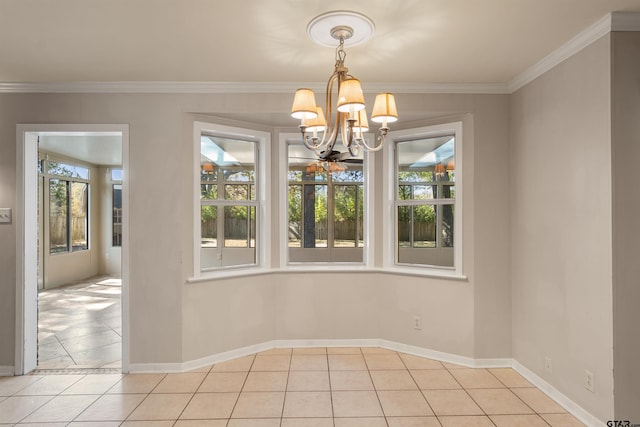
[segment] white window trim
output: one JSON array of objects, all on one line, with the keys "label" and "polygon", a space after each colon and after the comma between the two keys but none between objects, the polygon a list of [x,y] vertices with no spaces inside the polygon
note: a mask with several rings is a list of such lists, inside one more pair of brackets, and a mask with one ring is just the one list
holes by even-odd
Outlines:
[{"label": "white window trim", "polygon": [[[194,121],[193,130],[193,212],[193,276],[187,280],[190,284],[211,279],[240,276],[268,270],[271,264],[270,250],[271,244],[271,214],[268,203],[271,199],[270,193],[271,171],[271,133],[244,128],[225,126],[213,123]],[[243,265],[223,267],[213,270],[201,270],[201,264],[200,247],[201,243],[200,200],[200,186],[201,182],[200,165],[201,136],[203,132],[211,133],[228,137],[258,141],[258,157],[256,165],[256,196],[259,203],[256,209],[258,213],[258,221],[256,225],[256,263],[251,265]]]},{"label": "white window trim", "polygon": [[[383,150],[386,166],[383,171],[383,191],[384,199],[383,216],[390,219],[385,222],[384,236],[388,244],[383,245],[383,267],[387,271],[403,274],[420,275],[436,277],[450,277],[464,279],[463,256],[463,196],[464,192],[463,141],[463,121],[457,121],[448,123],[390,132]],[[397,182],[396,163],[396,142],[422,138],[434,137],[447,134],[454,134],[456,143],[455,154],[455,200],[454,223],[455,227],[454,242],[454,267],[443,267],[424,265],[414,265],[398,264],[397,257],[397,248],[396,223],[397,211],[395,207],[395,195]]]},{"label": "white window trim", "polygon": [[[304,262],[290,263],[288,245],[288,172],[288,144],[292,142],[302,144],[300,133],[279,133],[279,140],[280,153],[279,158],[279,188],[283,190],[279,191],[279,209],[281,213],[279,217],[279,228],[281,232],[280,257],[280,269],[285,270],[324,271],[371,269],[374,265],[374,251],[375,245],[373,227],[375,223],[374,213],[375,201],[375,194],[373,190],[374,176],[374,156],[370,153],[364,151],[364,201],[363,236],[364,240],[363,253],[363,261],[351,263],[321,262],[314,263]],[[372,134],[365,135],[368,144],[373,145]],[[314,153],[309,151],[311,157]]]}]

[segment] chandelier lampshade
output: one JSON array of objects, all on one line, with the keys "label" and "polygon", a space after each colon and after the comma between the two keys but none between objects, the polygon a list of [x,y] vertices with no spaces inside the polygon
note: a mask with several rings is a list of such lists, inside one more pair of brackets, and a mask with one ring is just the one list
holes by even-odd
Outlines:
[{"label": "chandelier lampshade", "polygon": [[292,108],[291,115],[294,118],[304,120],[315,118],[317,117],[317,111],[315,97],[313,90],[305,88],[301,88],[296,91]]},{"label": "chandelier lampshade", "polygon": [[307,131],[316,133],[325,131],[327,123],[322,109],[320,106],[316,106],[317,117],[308,119],[306,123],[307,127]]},{"label": "chandelier lampshade", "polygon": [[359,111],[356,114],[356,121],[354,125],[354,129],[355,128],[360,132],[365,132],[369,131],[369,126],[366,112],[364,109]]},{"label": "chandelier lampshade", "polygon": [[360,82],[358,79],[352,78],[343,81],[340,85],[339,89],[337,105],[337,110],[340,112],[347,113],[359,111],[365,109],[364,97]]},{"label": "chandelier lampshade", "polygon": [[388,123],[394,122],[398,120],[398,114],[394,95],[390,93],[383,93],[377,95],[375,100],[371,118],[372,122],[381,123],[385,126]]}]

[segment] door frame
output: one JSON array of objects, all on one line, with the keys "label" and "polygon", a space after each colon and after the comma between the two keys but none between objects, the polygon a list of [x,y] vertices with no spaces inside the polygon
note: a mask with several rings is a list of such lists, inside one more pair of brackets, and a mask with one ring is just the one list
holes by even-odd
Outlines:
[{"label": "door frame", "polygon": [[16,281],[15,356],[14,375],[25,375],[37,367],[37,297],[38,293],[37,272],[38,253],[37,242],[37,210],[38,184],[37,161],[38,151],[37,134],[41,132],[120,132],[122,136],[122,167],[123,171],[122,194],[123,213],[122,218],[121,290],[122,324],[122,373],[129,372],[129,180],[129,125],[123,124],[18,124],[16,134],[16,170],[17,198],[15,219],[17,232],[16,241]]}]

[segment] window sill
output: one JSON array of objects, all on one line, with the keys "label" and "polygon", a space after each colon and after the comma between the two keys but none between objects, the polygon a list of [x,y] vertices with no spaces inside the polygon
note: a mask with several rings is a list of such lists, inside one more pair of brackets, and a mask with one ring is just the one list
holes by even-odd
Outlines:
[{"label": "window sill", "polygon": [[291,265],[281,268],[259,268],[229,269],[204,273],[200,276],[187,278],[186,284],[194,284],[226,279],[272,274],[329,273],[339,272],[342,273],[379,273],[393,275],[399,275],[457,281],[468,282],[468,276],[457,274],[452,271],[439,271],[434,269],[406,268],[399,267],[379,268],[370,268],[362,264],[330,265],[307,263],[308,264]]},{"label": "window sill", "polygon": [[277,273],[329,273],[338,271],[339,272],[362,272],[366,273],[374,271],[374,269],[368,267],[361,263],[338,263],[340,264],[332,263],[293,263],[275,270]]},{"label": "window sill", "polygon": [[431,268],[411,267],[401,267],[396,266],[392,267],[388,267],[376,269],[375,271],[386,274],[411,276],[458,281],[468,281],[468,277],[466,275],[457,273],[451,270],[440,270]]},{"label": "window sill", "polygon": [[205,272],[198,276],[189,277],[186,282],[188,284],[192,284],[201,283],[231,278],[244,277],[259,275],[271,274],[275,272],[273,269],[259,268],[235,268],[223,269],[216,271],[211,271]]}]

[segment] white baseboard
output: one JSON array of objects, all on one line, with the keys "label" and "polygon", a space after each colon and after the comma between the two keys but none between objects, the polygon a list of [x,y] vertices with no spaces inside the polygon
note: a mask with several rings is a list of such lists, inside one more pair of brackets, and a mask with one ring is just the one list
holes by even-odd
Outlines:
[{"label": "white baseboard", "polygon": [[188,371],[208,366],[230,360],[246,356],[274,348],[274,341],[269,341],[263,343],[240,348],[194,360],[183,363],[183,371]]},{"label": "white baseboard", "polygon": [[185,371],[182,369],[183,363],[130,363],[128,372],[129,374],[146,373],[180,373]]},{"label": "white baseboard", "polygon": [[185,372],[223,362],[274,348],[274,341],[269,341],[264,343],[249,346],[211,355],[201,358],[179,363],[129,363],[129,373],[178,373]]},{"label": "white baseboard", "polygon": [[275,348],[283,348],[326,347],[381,347],[382,340],[376,339],[316,339],[312,340],[274,340]]},{"label": "white baseboard", "polygon": [[512,368],[538,388],[549,397],[586,425],[590,427],[599,427],[607,424],[603,421],[598,419],[584,409],[579,405],[563,394],[550,384],[520,363],[516,360],[512,360]]},{"label": "white baseboard", "polygon": [[15,374],[15,370],[14,366],[0,366],[0,376],[14,376]]}]

